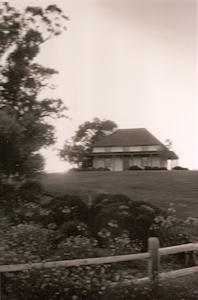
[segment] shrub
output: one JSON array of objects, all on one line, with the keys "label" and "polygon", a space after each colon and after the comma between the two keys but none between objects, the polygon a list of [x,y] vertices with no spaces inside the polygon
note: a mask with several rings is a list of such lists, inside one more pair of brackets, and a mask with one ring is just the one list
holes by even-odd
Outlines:
[{"label": "shrub", "polygon": [[130,166],[128,170],[135,170],[133,171],[138,170],[142,170],[140,167],[136,166]]},{"label": "shrub", "polygon": [[52,245],[54,238],[54,232],[48,229],[45,229],[38,225],[29,224],[31,225],[24,224],[20,224],[12,227],[5,232],[1,226],[1,251],[0,264],[13,264],[33,262],[39,262],[43,259],[45,259],[51,255]]},{"label": "shrub", "polygon": [[196,300],[198,292],[197,289],[197,275],[196,274],[188,276],[181,278],[171,279],[167,279],[160,282],[158,286],[154,285],[151,283],[144,283],[138,284],[134,281],[135,282],[129,282],[124,278],[120,277],[119,285],[112,287],[109,285],[108,289],[105,292],[102,299],[106,299],[133,300],[165,300],[169,299],[173,300],[184,299],[192,300]]},{"label": "shrub", "polygon": [[37,181],[35,180],[27,180],[26,182],[21,185],[17,186],[18,185],[5,184],[1,185],[1,190],[0,199],[1,204],[4,203],[9,205],[10,204],[15,203],[19,201],[26,203],[30,201],[33,202],[38,202],[43,191],[42,185]]},{"label": "shrub", "polygon": [[142,251],[147,251],[147,240],[150,234],[149,227],[153,224],[154,218],[158,215],[165,215],[165,213],[158,208],[149,204],[144,201],[133,201],[129,198],[123,195],[102,194],[97,196],[90,211],[90,225],[91,235],[98,239],[100,245],[108,245],[110,238],[115,238],[121,235],[126,229],[129,233],[131,240],[135,240],[138,239],[143,242],[143,246]]},{"label": "shrub", "polygon": [[64,196],[57,197],[53,199],[50,203],[43,205],[44,212],[43,213],[41,217],[41,221],[43,225],[47,226],[48,224],[53,223],[59,228],[63,223],[71,221],[87,223],[88,221],[88,209],[85,203],[78,196],[66,195],[62,195]]},{"label": "shrub", "polygon": [[174,170],[190,170],[188,168],[180,167],[181,166],[177,166],[172,169]]},{"label": "shrub", "polygon": [[92,167],[92,159],[90,158],[84,158],[82,164],[82,166],[81,167],[85,169],[89,168],[87,167]]},{"label": "shrub", "polygon": [[152,170],[160,170],[160,167],[156,166],[152,167]]},{"label": "shrub", "polygon": [[87,225],[87,224],[77,221],[66,221],[68,222],[64,222],[60,227],[57,227],[55,223],[48,224],[48,227],[49,229],[54,227],[54,230],[56,230],[56,237],[53,243],[53,244],[56,249],[61,242],[67,240],[65,239],[71,236],[78,236],[89,237],[89,229]]},{"label": "shrub", "polygon": [[39,222],[39,211],[40,203],[42,198],[43,190],[41,185],[38,181],[29,180],[20,186],[8,185],[2,186],[2,193],[0,193],[0,208],[9,219],[13,225],[15,225],[32,221],[33,222]]},{"label": "shrub", "polygon": [[110,169],[108,168],[100,167],[95,170],[99,171],[110,171]]},{"label": "shrub", "polygon": [[[104,292],[108,287],[109,283],[116,281],[120,278],[120,265],[101,265],[64,268],[36,269],[31,269],[14,273],[2,273],[2,291],[3,299],[19,299],[23,300],[30,299],[34,300],[47,299],[100,299]],[[75,259],[108,256],[117,253],[134,253],[133,247],[130,243],[126,236],[120,238],[105,251],[97,247],[97,241],[82,237],[71,237],[60,243],[56,252],[51,251],[51,235],[53,235],[51,230],[43,229],[37,226],[23,225],[14,227],[2,235],[2,243],[4,247],[2,250],[1,264],[14,264],[23,263]],[[127,272],[130,274],[130,270]]]},{"label": "shrub", "polygon": [[159,167],[155,166],[157,167],[145,166],[144,170],[167,170],[167,168],[165,167]]},{"label": "shrub", "polygon": [[72,168],[68,170],[69,172],[80,171],[82,170],[78,168]]},{"label": "shrub", "polygon": [[4,210],[9,212],[11,209],[13,205],[15,205],[17,200],[16,195],[16,190],[14,186],[12,185],[4,184],[0,186],[1,190],[0,195],[0,209]]},{"label": "shrub", "polygon": [[42,210],[40,205],[36,203],[32,202],[27,203],[19,202],[14,206],[12,206],[12,208],[7,214],[8,217],[12,224],[13,225],[24,224],[28,224],[32,223],[37,224],[40,222],[40,213]]},{"label": "shrub", "polygon": [[152,170],[152,167],[150,166],[146,166],[145,165],[144,170]]},{"label": "shrub", "polygon": [[17,276],[11,273],[2,274],[2,295],[4,300],[16,299],[25,300],[29,299],[32,300],[58,300],[75,300],[79,299],[84,300],[91,300],[95,299],[100,300],[108,300],[112,299],[127,300],[165,300],[169,299],[174,300],[182,299],[195,300],[197,299],[197,274],[186,277],[177,279],[167,279],[162,281],[158,286],[148,283],[138,283],[134,280],[134,276],[126,272],[112,269],[107,265],[97,265],[95,266],[83,266],[67,268],[59,268],[32,270],[21,272],[17,272]]},{"label": "shrub", "polygon": [[94,168],[90,166],[88,167],[84,170],[91,171],[95,171],[95,168]]}]

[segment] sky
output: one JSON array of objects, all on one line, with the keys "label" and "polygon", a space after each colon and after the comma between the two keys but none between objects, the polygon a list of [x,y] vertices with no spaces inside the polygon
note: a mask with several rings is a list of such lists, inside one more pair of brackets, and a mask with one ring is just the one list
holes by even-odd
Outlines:
[{"label": "sky", "polygon": [[54,68],[60,72],[52,81],[58,85],[57,90],[49,95],[60,97],[68,108],[67,114],[70,119],[64,119],[53,121],[57,131],[57,142],[53,147],[41,151],[46,159],[46,172],[64,172],[71,166],[65,162],[61,162],[56,151],[63,146],[65,140],[70,140],[79,126],[86,121],[92,121],[94,117],[111,120],[118,124],[118,128],[146,128],[163,143],[168,139],[173,140],[173,149],[179,156],[179,165],[191,169],[198,169],[197,76],[197,0],[83,0],[25,1],[17,1],[20,6],[33,5],[40,5],[57,4],[71,20],[67,22],[67,31],[61,36],[48,42],[42,47],[38,60],[44,65]]}]

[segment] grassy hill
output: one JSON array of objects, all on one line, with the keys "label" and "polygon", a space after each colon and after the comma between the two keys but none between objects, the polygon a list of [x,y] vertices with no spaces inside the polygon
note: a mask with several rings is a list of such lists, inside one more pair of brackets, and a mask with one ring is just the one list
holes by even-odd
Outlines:
[{"label": "grassy hill", "polygon": [[163,209],[167,209],[172,202],[177,210],[178,217],[182,219],[186,219],[186,217],[198,217],[198,171],[130,171],[120,172],[88,171],[86,172],[72,172],[51,174],[47,174],[42,177],[42,182],[46,190],[50,193],[57,195],[67,194],[78,195],[87,203],[89,189],[92,193],[93,198],[98,194],[104,192],[116,194],[116,193],[120,193],[130,197],[132,200],[145,200]]}]

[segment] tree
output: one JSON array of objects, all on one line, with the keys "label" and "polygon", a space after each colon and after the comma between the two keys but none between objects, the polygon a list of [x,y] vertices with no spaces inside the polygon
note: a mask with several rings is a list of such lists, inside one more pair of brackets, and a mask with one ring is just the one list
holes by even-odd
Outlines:
[{"label": "tree", "polygon": [[166,149],[167,148],[170,150],[172,150],[173,145],[173,141],[170,139],[166,139],[165,142]]},{"label": "tree", "polygon": [[49,78],[58,72],[52,69],[44,67],[36,63],[35,59],[39,52],[41,45],[48,40],[59,35],[66,29],[63,23],[68,19],[56,5],[51,5],[44,9],[37,7],[28,7],[23,11],[19,11],[15,8],[11,7],[6,3],[0,5],[0,38],[1,42],[0,47],[0,115],[0,169],[1,177],[9,178],[11,176],[17,179],[31,176],[38,173],[43,168],[44,162],[43,158],[39,153],[41,147],[52,145],[55,141],[55,133],[54,128],[49,122],[49,117],[55,118],[64,116],[63,112],[66,108],[60,99],[39,98],[40,92],[47,88],[55,88],[47,82]]},{"label": "tree", "polygon": [[166,139],[165,144],[163,145],[161,145],[157,147],[158,149],[158,153],[161,158],[167,160],[169,156],[170,150],[172,146],[172,141],[170,139]]},{"label": "tree", "polygon": [[59,150],[59,155],[61,159],[69,162],[72,164],[77,164],[79,167],[81,163],[82,164],[86,156],[91,150],[92,146],[95,142],[100,140],[104,137],[114,132],[114,131],[117,127],[117,126],[113,121],[107,120],[101,120],[97,118],[94,118],[92,122],[86,122],[79,126],[77,131],[76,132],[75,136],[72,137],[72,142],[66,141],[63,147],[63,149]]}]

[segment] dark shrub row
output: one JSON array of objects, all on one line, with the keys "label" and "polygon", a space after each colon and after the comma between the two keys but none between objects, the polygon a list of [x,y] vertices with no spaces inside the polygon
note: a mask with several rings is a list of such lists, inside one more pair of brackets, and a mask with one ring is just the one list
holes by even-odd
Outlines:
[{"label": "dark shrub row", "polygon": [[165,167],[160,167],[154,166],[156,167],[145,166],[144,170],[167,170],[167,168]]},{"label": "dark shrub row", "polygon": [[110,169],[108,168],[99,167],[99,168],[88,167],[86,168],[73,168],[69,170],[72,171],[110,171]]},{"label": "dark shrub row", "polygon": [[[48,203],[42,203],[42,197],[44,197],[44,192],[39,183],[33,182],[29,182],[16,189],[10,186],[3,186],[0,196],[0,207],[3,215],[7,216],[13,226],[20,224],[38,224],[44,228],[56,231],[57,235],[55,241],[57,244],[69,236],[75,236],[79,235],[96,238],[102,247],[108,244],[109,237],[116,238],[123,234],[123,232],[128,231],[131,240],[140,240],[143,244],[143,251],[147,251],[147,240],[149,236],[159,236],[161,245],[165,246],[171,245],[171,243],[176,243],[187,242],[188,237],[181,236],[181,232],[175,236],[173,232],[181,229],[175,227],[172,231],[170,221],[167,217],[166,213],[157,207],[150,204],[145,201],[135,201],[124,195],[118,194],[99,194],[93,201],[90,209],[78,196],[66,195],[55,197]],[[158,223],[156,223],[156,217],[159,217]],[[180,236],[182,241],[178,240]]]},{"label": "dark shrub row", "polygon": [[190,170],[188,168],[180,167],[181,166],[177,166],[172,169],[174,170]]},{"label": "dark shrub row", "polygon": [[130,170],[141,170],[143,169],[139,167],[134,165],[135,166],[131,166],[127,169]]},{"label": "dark shrub row", "polygon": [[[155,167],[146,166],[145,165],[144,170],[167,170],[167,168],[165,167],[159,167],[155,166]],[[143,170],[143,169],[137,166],[130,166],[128,170]]]}]

